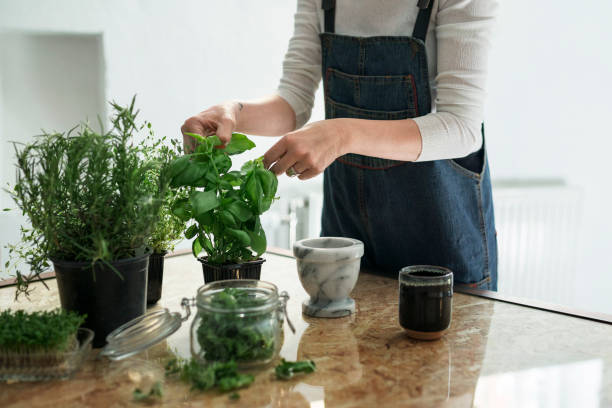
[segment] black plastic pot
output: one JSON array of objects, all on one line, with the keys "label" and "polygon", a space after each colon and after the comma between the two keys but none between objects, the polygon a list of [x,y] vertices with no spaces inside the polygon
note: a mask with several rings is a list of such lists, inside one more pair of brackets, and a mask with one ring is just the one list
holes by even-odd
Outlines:
[{"label": "black plastic pot", "polygon": [[208,263],[207,257],[197,258],[202,264],[204,279],[205,283],[208,283],[220,280],[237,279],[260,279],[261,269],[263,263],[265,259],[261,258],[243,263],[237,264],[229,264],[217,265]]},{"label": "black plastic pot", "polygon": [[161,298],[162,292],[162,288],[164,264],[165,255],[169,252],[167,250],[160,253],[153,253],[150,255],[148,269],[147,292],[147,304],[150,305],[155,304]]},{"label": "black plastic pot", "polygon": [[[106,336],[113,330],[122,324],[145,313],[146,309],[146,295],[149,254],[111,262],[116,271],[100,261],[92,267],[91,262],[77,262],[53,260],[62,308],[71,311],[75,311],[81,314],[88,314],[83,326],[94,331],[95,335],[93,342],[93,347],[102,347],[106,342]],[[117,275],[117,270],[122,276]]]}]

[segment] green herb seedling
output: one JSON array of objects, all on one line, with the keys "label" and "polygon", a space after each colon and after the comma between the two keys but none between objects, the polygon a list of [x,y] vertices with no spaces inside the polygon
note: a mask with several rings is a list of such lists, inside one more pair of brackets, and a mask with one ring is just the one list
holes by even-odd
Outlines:
[{"label": "green herb seedling", "polygon": [[0,352],[20,352],[43,351],[63,352],[73,346],[76,340],[75,336],[78,328],[85,321],[85,316],[81,316],[76,313],[58,309],[53,311],[31,312],[30,313],[20,310],[13,312],[9,309],[0,312]]}]

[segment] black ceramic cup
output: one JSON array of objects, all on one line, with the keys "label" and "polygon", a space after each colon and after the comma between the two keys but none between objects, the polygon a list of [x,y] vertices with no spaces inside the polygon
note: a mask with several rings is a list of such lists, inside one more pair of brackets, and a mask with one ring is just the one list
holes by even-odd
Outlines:
[{"label": "black ceramic cup", "polygon": [[452,310],[453,276],[452,271],[444,267],[428,265],[415,265],[402,268],[399,274],[399,314],[400,324],[410,337],[421,340],[432,340],[439,339],[450,326]]}]

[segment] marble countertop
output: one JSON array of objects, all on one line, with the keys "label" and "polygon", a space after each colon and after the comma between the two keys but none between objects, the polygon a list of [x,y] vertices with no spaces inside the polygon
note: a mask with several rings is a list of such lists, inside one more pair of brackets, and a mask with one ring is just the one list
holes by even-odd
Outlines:
[{"label": "marble countertop", "polygon": [[[119,362],[97,359],[94,351],[83,368],[70,380],[33,383],[0,383],[0,407],[122,407],[126,406],[289,407],[471,407],[579,406],[584,407],[612,406],[612,325],[577,318],[457,293],[453,298],[453,318],[449,332],[439,341],[424,342],[408,339],[398,323],[398,297],[396,280],[362,273],[352,294],[357,304],[356,315],[335,319],[320,319],[301,316],[301,302],[308,297],[299,283],[294,259],[268,253],[261,280],[271,281],[290,294],[288,313],[297,330],[293,335],[285,324],[285,339],[280,355],[288,360],[311,359],[318,365],[315,373],[284,381],[274,379],[272,366],[258,372],[254,384],[240,392],[240,400],[230,401],[227,394],[190,391],[189,387],[175,380],[164,380],[162,363],[169,355],[169,349],[185,356],[189,355],[189,321],[165,341],[140,354]],[[180,298],[194,296],[198,287],[203,284],[201,265],[190,255],[167,258],[162,298],[157,306],[180,312]],[[0,288],[0,308],[39,310],[60,306],[55,280],[48,280],[49,292],[38,283],[29,300],[13,301],[14,287]],[[158,380],[164,381],[164,398],[151,404],[132,402],[132,391]]]}]

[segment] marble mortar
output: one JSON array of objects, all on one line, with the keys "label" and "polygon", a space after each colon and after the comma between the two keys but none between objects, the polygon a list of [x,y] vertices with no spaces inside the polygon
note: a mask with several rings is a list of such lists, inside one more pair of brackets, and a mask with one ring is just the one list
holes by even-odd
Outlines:
[{"label": "marble mortar", "polygon": [[303,303],[303,313],[309,316],[320,317],[340,317],[352,314],[355,310],[355,302],[349,296],[357,281],[360,268],[360,261],[364,251],[364,246],[362,242],[356,239],[339,237],[323,237],[300,240],[293,245],[293,253],[296,258],[299,277],[303,287],[311,297]]}]

